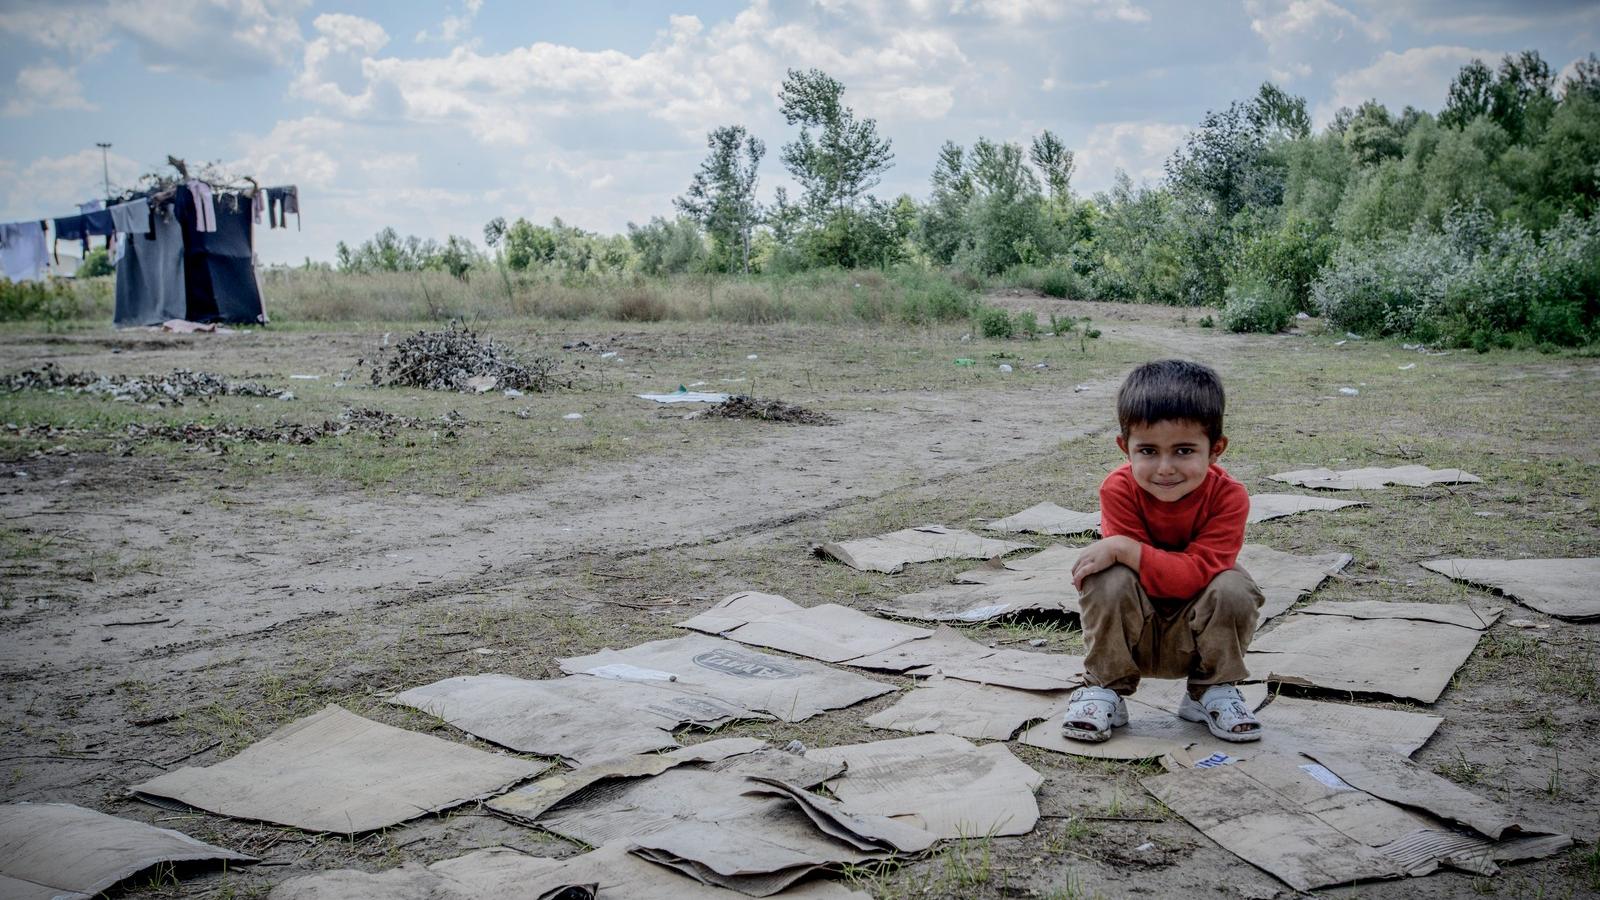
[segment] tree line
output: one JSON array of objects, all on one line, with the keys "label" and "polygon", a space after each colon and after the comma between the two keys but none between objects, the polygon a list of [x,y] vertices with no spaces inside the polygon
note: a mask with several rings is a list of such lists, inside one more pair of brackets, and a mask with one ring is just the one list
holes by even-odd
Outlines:
[{"label": "tree line", "polygon": [[564,224],[495,219],[483,231],[488,255],[455,236],[442,245],[385,233],[353,250],[340,244],[339,267],[347,269],[440,268],[466,275],[475,264],[560,274],[788,273],[822,267],[930,266],[978,280],[1000,278],[1065,297],[1221,306],[1229,328],[1272,330],[1300,311],[1322,314],[1352,331],[1479,346],[1520,342],[1575,344],[1595,340],[1600,288],[1600,61],[1592,54],[1560,81],[1536,51],[1524,51],[1491,66],[1477,59],[1457,72],[1438,113],[1368,102],[1338,111],[1323,129],[1314,129],[1304,100],[1267,82],[1252,96],[1207,112],[1167,161],[1161,182],[1140,185],[1120,171],[1110,189],[1085,197],[1072,191],[1075,153],[1048,129],[1024,144],[980,138],[967,147],[948,141],[939,149],[926,198],[879,198],[873,192],[895,160],[891,142],[845,103],[845,86],[821,70],[789,70],[777,97],[785,122],[796,130],[777,155],[800,189],[796,198],[780,187],[763,203],[758,180],[767,145],[738,124],[711,130],[705,158],[668,215],[606,237]]}]

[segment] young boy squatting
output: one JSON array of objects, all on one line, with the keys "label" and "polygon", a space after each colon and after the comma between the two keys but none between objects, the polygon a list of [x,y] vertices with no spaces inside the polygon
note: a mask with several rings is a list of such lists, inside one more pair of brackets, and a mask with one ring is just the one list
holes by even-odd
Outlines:
[{"label": "young boy squatting", "polygon": [[1215,737],[1236,742],[1259,740],[1262,730],[1234,685],[1248,676],[1243,657],[1256,627],[1263,596],[1247,572],[1235,565],[1243,543],[1250,502],[1245,487],[1215,463],[1229,444],[1222,430],[1226,396],[1217,374],[1205,365],[1181,360],[1159,360],[1133,369],[1117,393],[1117,409],[1121,433],[1116,443],[1129,460],[1103,480],[1100,491],[1103,538],[1083,550],[1073,569],[1087,648],[1085,686],[1072,693],[1063,721],[1064,735],[1081,741],[1104,741],[1129,720],[1124,697],[1135,692],[1141,677],[1187,678],[1188,690],[1178,710],[1183,719],[1205,723]]}]

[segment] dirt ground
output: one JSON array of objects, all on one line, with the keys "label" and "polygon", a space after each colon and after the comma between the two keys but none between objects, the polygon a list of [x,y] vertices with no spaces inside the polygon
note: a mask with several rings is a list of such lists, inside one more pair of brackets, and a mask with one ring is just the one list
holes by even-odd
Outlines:
[{"label": "dirt ground", "polygon": [[[394,328],[183,336],[140,333],[0,334],[0,375],[53,362],[66,370],[155,375],[181,368],[252,378],[296,393],[293,401],[251,397],[153,407],[95,396],[0,390],[0,506],[5,573],[0,594],[0,799],[68,801],[177,829],[264,858],[262,865],[177,880],[161,872],[132,886],[135,896],[252,896],[310,869],[427,863],[493,844],[564,856],[577,847],[468,807],[353,840],[152,807],[126,797],[127,786],[182,765],[208,765],[327,703],[467,744],[484,744],[384,698],[444,676],[489,672],[549,678],[561,657],[672,636],[674,624],[741,588],[858,606],[943,583],[965,563],[925,564],[896,577],[857,572],[808,554],[812,544],[933,521],[966,528],[1044,500],[1086,510],[1116,457],[1111,400],[1119,375],[1136,360],[1179,354],[1217,365],[1230,387],[1228,467],[1256,492],[1280,469],[1423,463],[1478,472],[1484,484],[1363,492],[1371,506],[1253,525],[1251,539],[1291,552],[1352,552],[1357,562],[1316,599],[1456,600],[1473,593],[1416,565],[1436,556],[1600,556],[1600,360],[1527,354],[1443,354],[1320,332],[1249,338],[1198,327],[1199,311],[1064,302],[1008,291],[995,303],[1093,319],[1099,339],[982,340],[957,327],[926,329],[539,322],[492,328],[495,339],[561,360],[575,387],[543,396],[461,395],[372,387],[354,366],[392,337]],[[1600,689],[1595,682],[1600,625],[1564,623],[1517,607],[1548,630],[1494,626],[1434,710],[1447,721],[1416,760],[1540,825],[1572,832],[1579,846],[1555,858],[1509,867],[1495,879],[1453,874],[1325,891],[1332,896],[1590,896],[1600,891]],[[1013,744],[1015,753],[1046,775],[1034,834],[962,843],[919,862],[850,874],[876,897],[1289,896],[1287,887],[1219,848],[1146,795],[1136,781],[1152,767],[1080,761]],[[131,435],[129,424],[321,423],[354,405],[419,420],[393,436],[348,435],[307,444],[195,444]],[[704,381],[701,387],[784,399],[837,418],[827,427],[703,419],[631,395]],[[721,732],[817,746],[897,736],[861,724],[893,695],[797,724],[751,723]],[[1071,622],[1028,621],[974,629],[975,638],[1046,652],[1082,652]]]}]

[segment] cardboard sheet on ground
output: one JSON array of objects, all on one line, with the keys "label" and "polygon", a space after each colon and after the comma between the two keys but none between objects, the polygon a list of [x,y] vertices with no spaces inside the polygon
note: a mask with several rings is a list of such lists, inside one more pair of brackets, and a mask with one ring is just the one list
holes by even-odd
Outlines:
[{"label": "cardboard sheet on ground", "polygon": [[1377,601],[1323,601],[1301,608],[1298,613],[1310,615],[1338,615],[1364,619],[1408,619],[1449,624],[1481,631],[1490,627],[1498,620],[1503,610],[1498,607],[1486,607],[1479,609],[1463,604]]},{"label": "cardboard sheet on ground", "polygon": [[844,661],[848,666],[890,671],[921,677],[943,675],[965,681],[1036,691],[1072,689],[1082,683],[1082,658],[1052,653],[1037,653],[1008,648],[990,648],[966,637],[957,629],[941,625],[928,638],[904,643],[883,652]]},{"label": "cardboard sheet on ground", "polygon": [[1254,678],[1333,690],[1373,693],[1434,703],[1457,671],[1470,655],[1482,634],[1477,629],[1416,619],[1362,619],[1339,615],[1292,615],[1270,632],[1255,637],[1245,663]]},{"label": "cardboard sheet on ground", "polygon": [[[1142,680],[1138,693],[1128,699],[1130,723],[1117,729],[1112,739],[1099,743],[1072,741],[1061,734],[1061,714],[1065,708],[1064,702],[1057,713],[1039,721],[1020,735],[1019,741],[1026,745],[1087,758],[1133,760],[1158,758],[1169,753],[1191,747],[1202,748],[1214,744],[1231,747],[1238,746],[1213,738],[1203,724],[1186,722],[1177,718],[1175,713],[1184,688],[1183,681]],[[1265,700],[1268,692],[1264,685],[1245,685],[1240,688],[1252,710]]]},{"label": "cardboard sheet on ground", "polygon": [[256,858],[207,844],[179,832],[113,816],[66,803],[25,803],[0,804],[0,895],[11,900],[86,900],[155,865],[184,862],[253,863]]},{"label": "cardboard sheet on ground", "polygon": [[1069,691],[1034,691],[979,684],[941,676],[935,676],[907,692],[892,706],[867,718],[865,722],[870,727],[917,733],[933,732],[975,739],[1007,740],[1028,722],[1057,715],[1064,710]]},{"label": "cardboard sheet on ground", "polygon": [[879,618],[854,609],[833,604],[801,607],[781,596],[754,592],[741,592],[727,597],[705,612],[677,625],[681,627],[719,635],[747,644],[770,648],[828,662],[839,662],[863,655],[878,653],[901,644],[929,636],[928,630]]},{"label": "cardboard sheet on ground", "polygon": [[606,649],[594,654],[560,660],[561,669],[570,674],[596,674],[623,679],[650,677],[636,673],[671,674],[674,686],[682,690],[711,697],[748,709],[767,712],[786,722],[798,722],[829,709],[841,708],[895,690],[893,686],[814,662],[765,654],[725,639],[697,635],[651,642],[623,650]]},{"label": "cardboard sheet on ground", "polygon": [[[343,869],[289,879],[272,890],[272,900],[543,900],[556,897],[567,900],[591,897],[595,900],[738,900],[743,894],[705,885],[630,854],[624,844],[611,844],[583,854],[559,860],[528,855],[509,848],[484,849],[427,866],[411,863],[379,874]],[[813,882],[780,894],[787,900],[868,900],[867,896],[830,882]]]},{"label": "cardboard sheet on ground", "polygon": [[1223,847],[1300,891],[1373,879],[1426,875],[1445,865],[1480,874],[1493,874],[1496,860],[1524,859],[1556,852],[1571,842],[1561,836],[1519,837],[1498,842],[1486,836],[1455,829],[1436,816],[1397,805],[1353,786],[1328,766],[1301,755],[1264,755],[1230,764],[1182,770],[1142,780],[1152,794]]},{"label": "cardboard sheet on ground", "polygon": [[[959,584],[897,597],[879,608],[888,614],[926,621],[984,621],[1025,611],[1077,614],[1078,595],[1069,573],[1082,548],[1054,546],[1033,555],[967,570],[956,577]],[[1261,624],[1282,613],[1352,562],[1350,554],[1336,553],[1307,556],[1286,553],[1258,544],[1245,544],[1237,560],[1252,576],[1266,599],[1259,616]]]},{"label": "cardboard sheet on ground", "polygon": [[1350,501],[1288,493],[1263,493],[1250,495],[1250,510],[1246,523],[1251,524],[1294,515],[1310,511],[1328,511],[1354,506],[1368,505],[1361,501]]},{"label": "cardboard sheet on ground", "polygon": [[596,846],[627,841],[639,855],[702,881],[760,897],[777,893],[817,869],[925,850],[935,842],[935,835],[889,818],[849,812],[833,801],[775,780],[681,765],[650,778],[600,782],[571,797],[537,817],[538,826],[568,838]]},{"label": "cardboard sheet on ground", "polygon": [[1324,468],[1290,471],[1267,476],[1274,480],[1310,488],[1336,490],[1381,489],[1391,484],[1418,487],[1440,484],[1479,483],[1481,478],[1457,468],[1433,469],[1420,464],[1396,467],[1370,467],[1336,471]]},{"label": "cardboard sheet on ground", "polygon": [[1447,577],[1496,590],[1531,608],[1558,618],[1579,620],[1600,617],[1600,558],[1561,558],[1557,559],[1444,559],[1421,563],[1424,567]]},{"label": "cardboard sheet on ground", "polygon": [[982,537],[969,531],[931,524],[901,530],[877,537],[824,544],[816,548],[817,555],[831,557],[857,570],[891,573],[900,571],[906,564],[956,558],[988,559],[1024,549],[1033,549],[1034,545]]},{"label": "cardboard sheet on ground", "polygon": [[312,831],[352,834],[395,825],[409,819],[493,795],[548,768],[548,764],[512,758],[378,723],[331,705],[317,713],[283,727],[228,759],[207,767],[185,767],[132,787],[136,795],[169,799],[226,816],[277,823]]},{"label": "cardboard sheet on ground", "polygon": [[1013,533],[1023,532],[1059,536],[1091,533],[1099,531],[1100,515],[1098,511],[1087,513],[1066,509],[1050,502],[1043,502],[1013,515],[992,521],[985,526],[986,530]]},{"label": "cardboard sheet on ground", "polygon": [[626,682],[584,675],[535,681],[496,673],[450,678],[397,694],[389,702],[422,710],[476,736],[521,752],[560,757],[576,765],[622,754],[642,753],[679,746],[671,731],[686,724],[709,729],[742,719],[767,719],[771,717],[700,694],[686,692],[665,681]]},{"label": "cardboard sheet on ground", "polygon": [[845,776],[830,781],[827,786],[847,809],[895,818],[945,838],[1021,835],[1032,831],[1040,816],[1034,794],[1044,777],[1016,758],[1004,744],[994,743],[979,747],[956,736],[928,734],[920,736],[807,751],[807,758],[845,765]]}]

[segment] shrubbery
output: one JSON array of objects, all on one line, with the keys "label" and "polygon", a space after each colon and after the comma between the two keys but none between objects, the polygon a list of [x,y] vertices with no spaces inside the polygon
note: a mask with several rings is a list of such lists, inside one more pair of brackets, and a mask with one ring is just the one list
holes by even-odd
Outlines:
[{"label": "shrubbery", "polygon": [[1276,333],[1284,328],[1297,310],[1292,292],[1283,286],[1265,283],[1231,285],[1227,290],[1227,298],[1221,314],[1223,328],[1233,332]]}]

